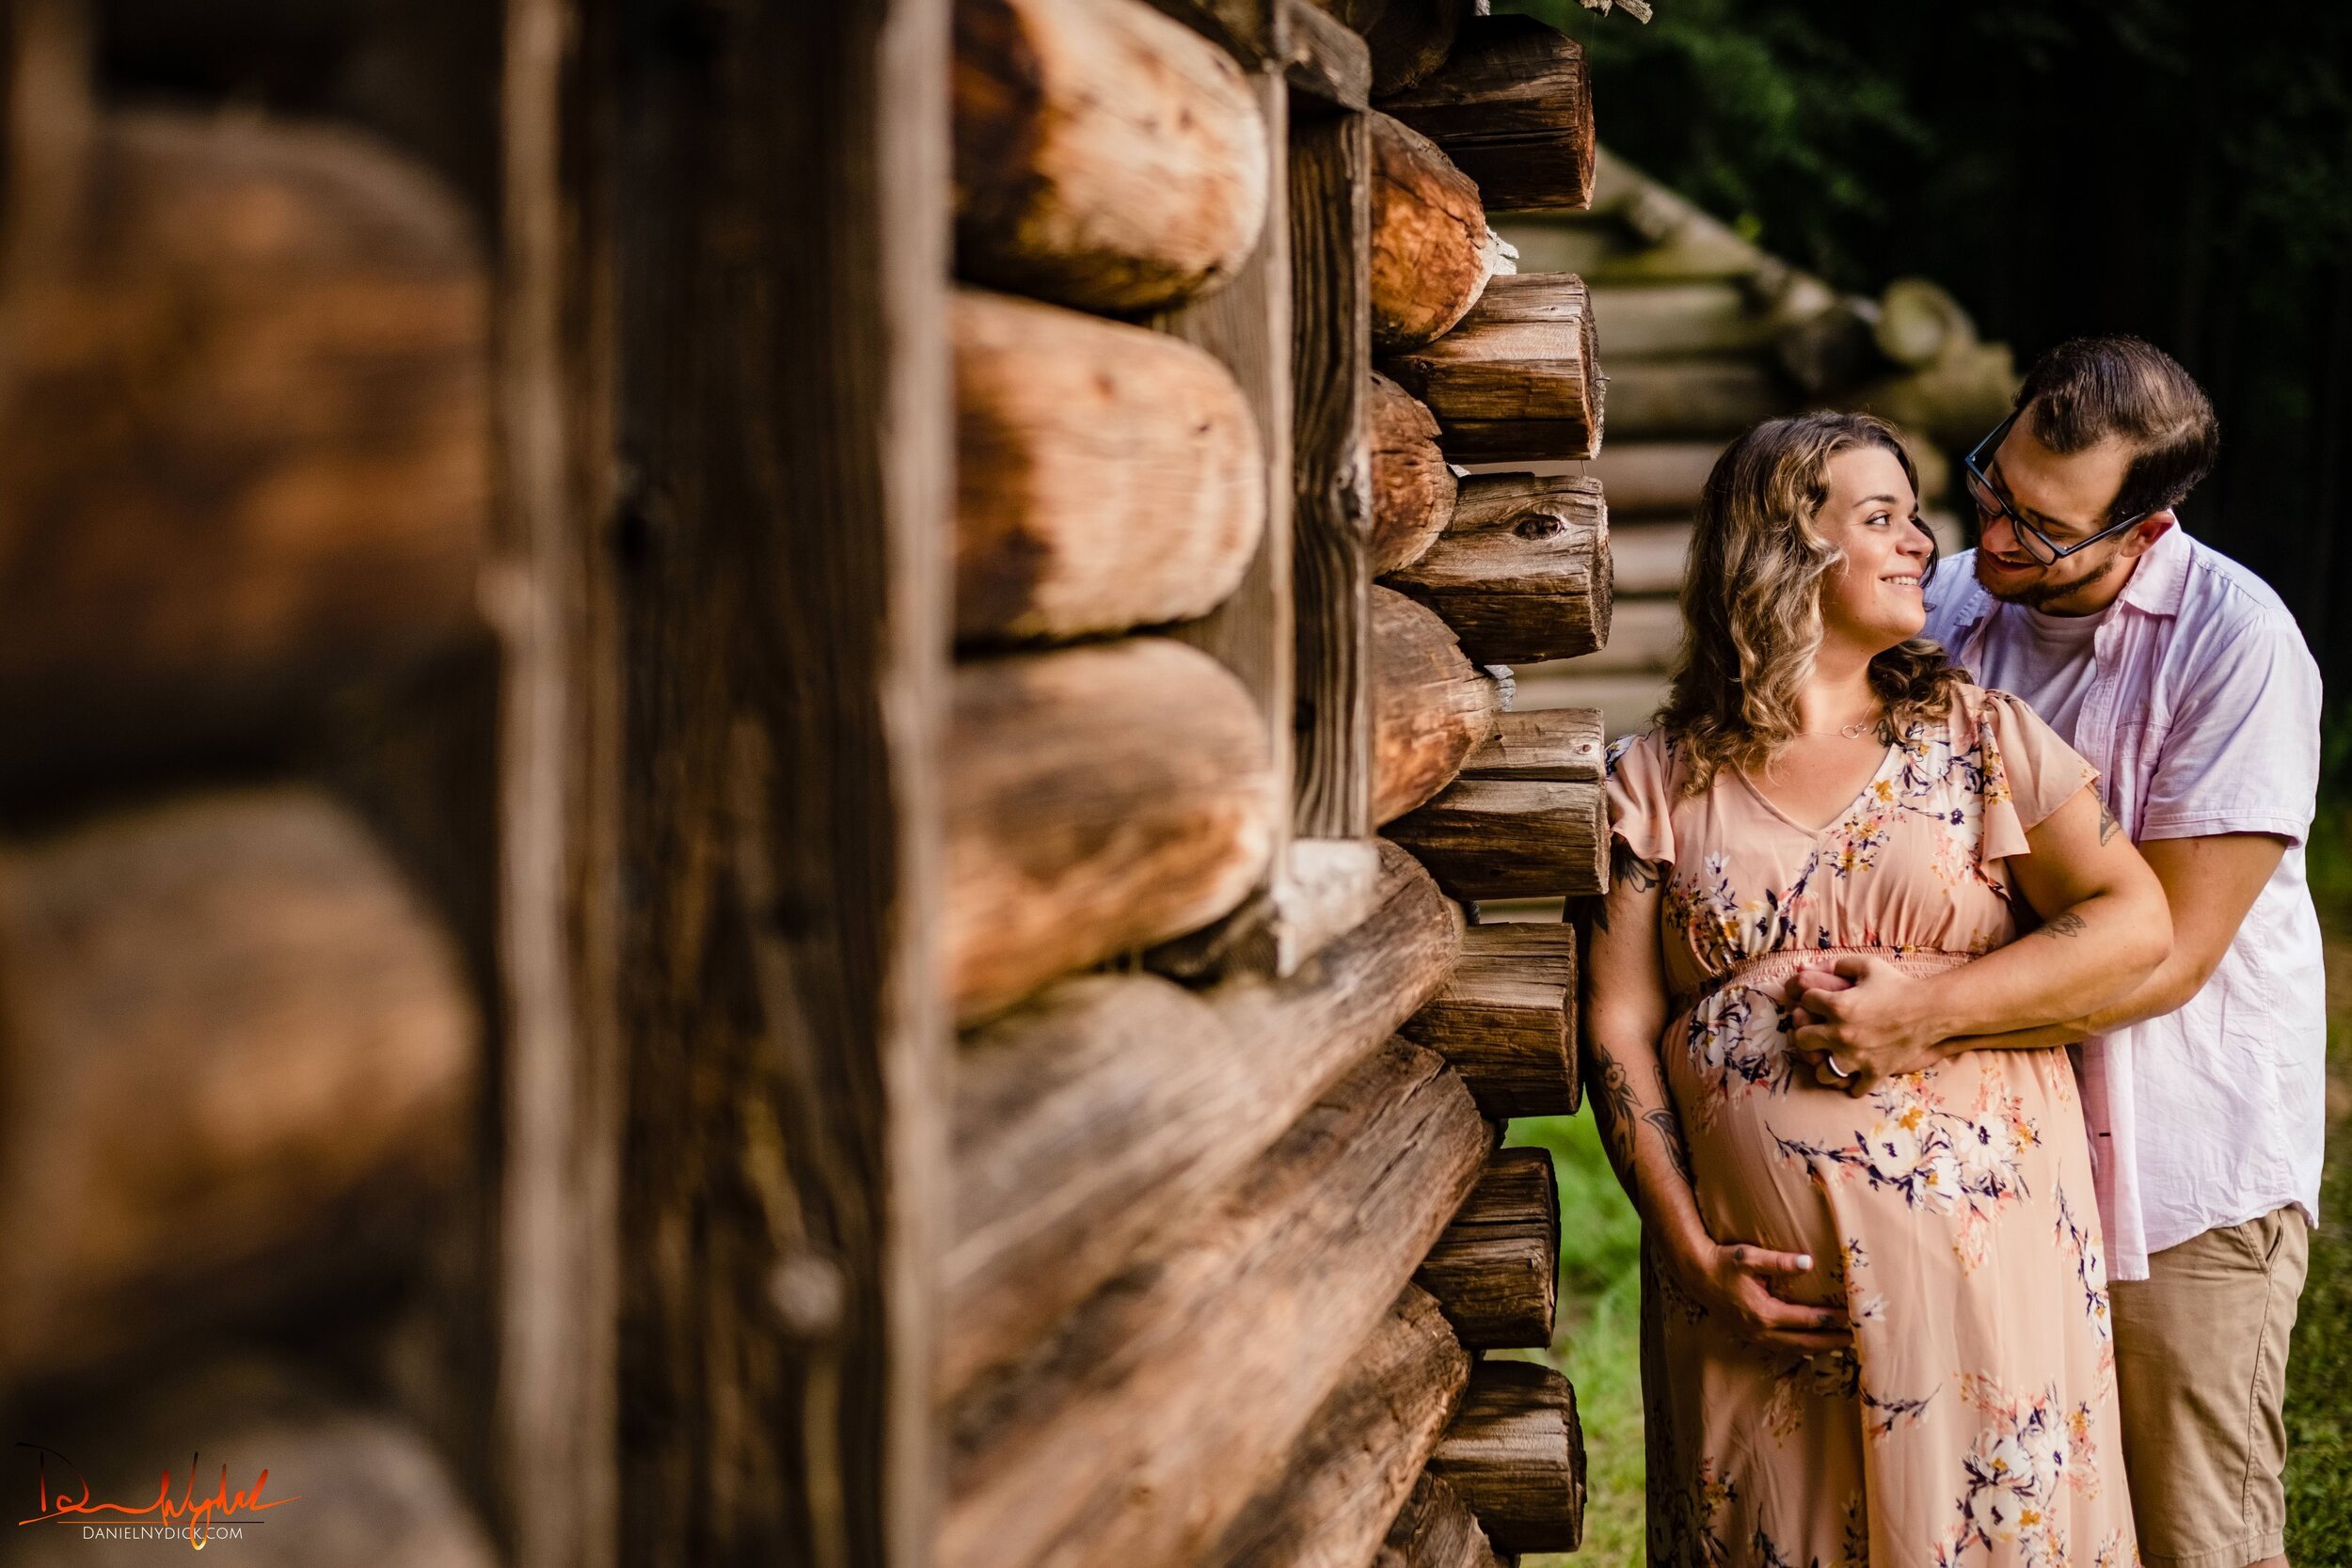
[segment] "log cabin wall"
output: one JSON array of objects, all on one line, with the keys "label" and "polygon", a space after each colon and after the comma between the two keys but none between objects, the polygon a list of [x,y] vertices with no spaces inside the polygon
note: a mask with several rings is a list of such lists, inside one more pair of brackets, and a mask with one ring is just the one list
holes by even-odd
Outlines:
[{"label": "log cabin wall", "polygon": [[[839,8],[508,0],[501,33],[343,19],[331,39],[258,5],[222,40],[139,5],[11,0],[1,321],[8,335],[0,702],[39,754],[13,753],[0,894],[0,1387],[34,1419],[83,1407],[91,1441],[181,1444],[196,1409],[296,1451],[271,1467],[306,1503],[272,1521],[282,1560],[516,1563],[1490,1563],[1577,1543],[1583,1473],[1571,1389],[1517,1352],[1549,1342],[1561,1223],[1547,1156],[1499,1147],[1507,1117],[1573,1110],[1575,953],[1565,930],[1483,922],[1482,904],[1593,891],[1605,857],[1598,713],[1512,711],[1501,670],[1599,652],[1612,636],[1610,518],[1590,459],[1604,415],[1594,294],[1514,251],[1493,215],[1583,207],[1595,180],[1590,100],[1573,42],[1454,0],[913,0]],[[193,1110],[270,1077],[302,1093],[229,1125]],[[129,1082],[156,1114],[113,1135],[93,1109]],[[119,81],[169,86],[198,109],[116,103]],[[193,1368],[164,1396],[126,1394],[161,1357]]]}]

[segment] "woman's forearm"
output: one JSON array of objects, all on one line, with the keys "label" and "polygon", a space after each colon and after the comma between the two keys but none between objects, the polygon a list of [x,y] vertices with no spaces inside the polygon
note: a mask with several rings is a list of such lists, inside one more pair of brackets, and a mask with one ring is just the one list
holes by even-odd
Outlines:
[{"label": "woman's forearm", "polygon": [[1688,1150],[1652,1047],[1609,1046],[1597,1037],[1587,1037],[1587,1094],[1607,1157],[1644,1224],[1662,1241],[1686,1249],[1707,1234],[1694,1192]]}]

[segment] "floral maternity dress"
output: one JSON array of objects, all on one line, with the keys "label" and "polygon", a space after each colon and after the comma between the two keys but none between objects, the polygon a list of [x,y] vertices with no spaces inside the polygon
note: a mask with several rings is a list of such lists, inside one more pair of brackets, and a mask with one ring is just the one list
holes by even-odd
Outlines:
[{"label": "floral maternity dress", "polygon": [[1727,772],[1702,797],[1677,798],[1677,748],[1654,732],[1618,741],[1609,755],[1613,834],[1665,876],[1661,932],[1674,1016],[1659,1046],[1704,1217],[1714,1236],[1814,1256],[1814,1271],[1785,1287],[1794,1299],[1843,1307],[1856,1332],[1855,1350],[1804,1355],[1765,1351],[1732,1337],[1655,1267],[1645,1270],[1645,1388],[1649,1438],[1649,1560],[1660,1568],[2126,1568],[2137,1556],[2119,1453],[2108,1303],[2087,1141],[2070,1065],[2062,1050],[1976,1052],[1857,1098],[1819,1086],[1790,1060],[1784,988],[1794,969],[1842,953],[1876,953],[1919,974],[1969,961],[2019,933],[2007,860],[2029,852],[2025,833],[2097,776],[2017,698],[1963,686],[1948,719],[1914,725],[1845,813],[1820,832],[1789,819],[1743,777]]}]

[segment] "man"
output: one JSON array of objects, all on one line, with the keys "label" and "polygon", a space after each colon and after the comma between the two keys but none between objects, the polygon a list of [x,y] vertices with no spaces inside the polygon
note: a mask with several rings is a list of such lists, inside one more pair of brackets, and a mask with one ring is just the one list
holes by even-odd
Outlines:
[{"label": "man", "polygon": [[2076,1041],[2107,1250],[2124,1457],[2144,1560],[2153,1568],[2284,1567],[2284,1360],[2316,1217],[2324,1125],[2325,1022],[2321,939],[2302,864],[2319,769],[2319,674],[2281,600],[2259,578],[2182,531],[2173,509],[2211,467],[2218,435],[2210,402],[2179,364],[2145,341],[2111,336],[2065,342],[2033,367],[2008,419],[1966,463],[1980,543],[1932,575],[1927,630],[1984,685],[2020,694],[2096,768],[2110,817],[2128,830],[2165,886],[2175,928],[2171,957],[2131,995],[2090,1016],[2019,1035],[1935,1044],[1933,1022],[1906,1013],[1900,972],[1870,962],[1839,964],[1851,989],[1817,977],[1797,1000],[1813,1021],[1798,1046],[1857,1086],[1944,1050]]}]

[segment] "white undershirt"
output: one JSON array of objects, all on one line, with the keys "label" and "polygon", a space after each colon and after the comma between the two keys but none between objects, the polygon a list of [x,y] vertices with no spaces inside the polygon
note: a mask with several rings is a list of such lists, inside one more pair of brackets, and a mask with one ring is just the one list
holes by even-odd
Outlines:
[{"label": "white undershirt", "polygon": [[2061,616],[2020,606],[2003,605],[1989,619],[1974,672],[1979,684],[2020,696],[2070,745],[2074,744],[2081,705],[2097,673],[2092,645],[2097,631],[2115,608],[2111,605],[2090,615]]}]

